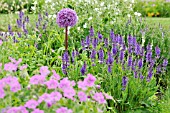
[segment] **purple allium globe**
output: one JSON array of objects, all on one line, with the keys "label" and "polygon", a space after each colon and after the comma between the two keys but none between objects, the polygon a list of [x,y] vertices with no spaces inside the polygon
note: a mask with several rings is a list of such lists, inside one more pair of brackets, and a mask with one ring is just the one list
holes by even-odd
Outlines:
[{"label": "purple allium globe", "polygon": [[58,12],[57,16],[56,21],[60,28],[61,27],[66,27],[71,26],[71,27],[75,25],[77,23],[78,19],[77,15],[75,11],[69,8],[66,8],[62,9],[62,10]]}]

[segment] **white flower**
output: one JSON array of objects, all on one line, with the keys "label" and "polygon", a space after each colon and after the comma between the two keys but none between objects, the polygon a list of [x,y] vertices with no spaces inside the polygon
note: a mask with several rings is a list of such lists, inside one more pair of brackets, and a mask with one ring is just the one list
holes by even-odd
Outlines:
[{"label": "white flower", "polygon": [[92,20],[92,17],[90,17],[89,16],[88,21]]},{"label": "white flower", "polygon": [[34,12],[36,9],[36,7],[32,6],[31,8]]},{"label": "white flower", "polygon": [[104,2],[101,2],[100,6],[102,6],[100,7],[104,6]]},{"label": "white flower", "polygon": [[83,28],[87,28],[87,24],[85,23],[83,26]]},{"label": "white flower", "polygon": [[130,14],[127,15],[130,19],[131,15]]},{"label": "white flower", "polygon": [[77,30],[80,31],[80,27],[77,27]]},{"label": "white flower", "polygon": [[53,1],[50,0],[45,0],[45,3],[49,3]]}]

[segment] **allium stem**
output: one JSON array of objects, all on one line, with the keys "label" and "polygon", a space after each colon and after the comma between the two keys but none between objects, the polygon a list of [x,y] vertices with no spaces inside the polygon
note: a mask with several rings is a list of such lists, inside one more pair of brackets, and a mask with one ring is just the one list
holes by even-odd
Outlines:
[{"label": "allium stem", "polygon": [[68,46],[68,26],[66,26],[65,35],[65,49],[67,52]]}]

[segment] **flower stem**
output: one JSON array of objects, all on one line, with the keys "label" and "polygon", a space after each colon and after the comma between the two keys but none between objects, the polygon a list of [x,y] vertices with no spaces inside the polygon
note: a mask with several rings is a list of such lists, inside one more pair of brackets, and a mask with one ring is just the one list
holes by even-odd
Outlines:
[{"label": "flower stem", "polygon": [[65,51],[67,51],[68,47],[68,26],[66,26],[65,37]]}]

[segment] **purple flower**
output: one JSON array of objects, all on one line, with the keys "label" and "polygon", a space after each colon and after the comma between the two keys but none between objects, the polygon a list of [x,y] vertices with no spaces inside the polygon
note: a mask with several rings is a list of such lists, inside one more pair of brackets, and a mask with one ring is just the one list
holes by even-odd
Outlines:
[{"label": "purple flower", "polygon": [[99,92],[95,93],[93,97],[92,98],[100,104],[102,104],[106,103],[106,101],[102,93],[102,92],[97,93]]},{"label": "purple flower", "polygon": [[108,72],[111,73],[112,71],[112,66],[110,65],[108,65]]},{"label": "purple flower", "polygon": [[157,45],[155,48],[155,52],[157,56],[161,56],[160,55],[161,50],[160,49]]},{"label": "purple flower", "polygon": [[134,78],[138,78],[138,74],[137,71],[133,71],[134,77]]},{"label": "purple flower", "polygon": [[83,38],[81,41],[81,45],[83,48],[81,49],[85,50],[85,43]]},{"label": "purple flower", "polygon": [[169,60],[165,59],[164,58],[162,66],[165,67],[168,65],[168,61]]},{"label": "purple flower", "polygon": [[93,48],[96,48],[98,43],[98,39],[97,38],[93,38],[92,40],[92,44]]},{"label": "purple flower", "polygon": [[159,74],[161,73],[161,65],[158,65],[156,69],[156,73]]},{"label": "purple flower", "polygon": [[84,80],[84,84],[89,87],[93,87],[96,80],[96,76],[95,78],[92,74],[87,74],[87,76]]},{"label": "purple flower", "polygon": [[114,60],[111,54],[111,52],[108,52],[108,57],[106,61],[107,64],[110,65],[112,64]]},{"label": "purple flower", "polygon": [[122,86],[123,86],[122,90],[125,90],[126,87],[128,82],[128,78],[125,76],[123,76],[122,81]]},{"label": "purple flower", "polygon": [[88,35],[86,38],[86,46],[89,47],[90,47],[90,37]]},{"label": "purple flower", "polygon": [[132,66],[132,62],[133,62],[132,56],[129,56],[128,59],[128,67],[131,67]]},{"label": "purple flower", "polygon": [[141,50],[140,44],[136,43],[135,46],[135,54],[138,55],[140,54],[140,50]]},{"label": "purple flower", "polygon": [[104,43],[105,47],[108,47],[108,38],[104,38]]},{"label": "purple flower", "polygon": [[99,59],[100,63],[103,63],[104,61],[104,52],[102,48],[101,47],[98,53],[99,55]]},{"label": "purple flower", "polygon": [[141,74],[143,73],[140,74],[140,79],[143,80],[144,78],[145,77]]},{"label": "purple flower", "polygon": [[98,37],[101,42],[103,37],[102,35],[99,31],[98,33]]},{"label": "purple flower", "polygon": [[66,8],[62,9],[62,10],[58,12],[57,16],[56,21],[59,26],[59,27],[63,27],[72,26],[72,27],[77,23],[78,19],[76,12],[74,10],[67,8]]},{"label": "purple flower", "polygon": [[128,45],[132,46],[133,44],[133,37],[129,35],[128,38]]},{"label": "purple flower", "polygon": [[143,59],[142,58],[138,60],[138,66],[140,70],[143,66]]},{"label": "purple flower", "polygon": [[69,89],[70,89],[71,85],[71,82],[67,79],[69,78],[64,78],[60,81],[59,86],[59,88],[63,90],[62,91]]},{"label": "purple flower", "polygon": [[81,92],[78,92],[78,97],[81,102],[85,102],[87,98],[87,96],[83,91],[79,91]]},{"label": "purple flower", "polygon": [[123,42],[122,36],[118,35],[118,43],[121,45]]},{"label": "purple flower", "polygon": [[73,113],[73,111],[72,110],[67,108],[68,107],[61,107],[55,111],[57,112],[55,113]]},{"label": "purple flower", "polygon": [[112,49],[112,54],[115,56],[116,55],[118,51],[117,46],[116,44],[113,44]]},{"label": "purple flower", "polygon": [[152,56],[152,51],[147,51],[146,56],[146,62],[151,62]]},{"label": "purple flower", "polygon": [[121,62],[123,62],[124,58],[124,54],[125,54],[123,50],[121,50],[120,53],[119,57]]},{"label": "purple flower", "polygon": [[25,107],[29,108],[30,109],[34,109],[40,104],[38,102],[32,99],[28,101],[27,101],[25,105]]},{"label": "purple flower", "polygon": [[90,28],[90,37],[93,37],[94,35],[94,30],[92,26]]},{"label": "purple flower", "polygon": [[110,32],[110,36],[112,43],[115,36],[113,30],[111,30]]},{"label": "purple flower", "polygon": [[128,47],[128,53],[131,54],[133,50],[132,51],[132,46],[130,44]]},{"label": "purple flower", "polygon": [[152,70],[149,70],[148,72],[147,81],[149,82],[151,79],[153,75],[153,74]]},{"label": "purple flower", "polygon": [[81,69],[80,72],[81,70],[82,75],[84,75],[86,71],[86,62],[84,62],[84,64]]},{"label": "purple flower", "polygon": [[90,56],[92,60],[94,60],[96,56],[96,51],[97,50],[93,49]]}]

